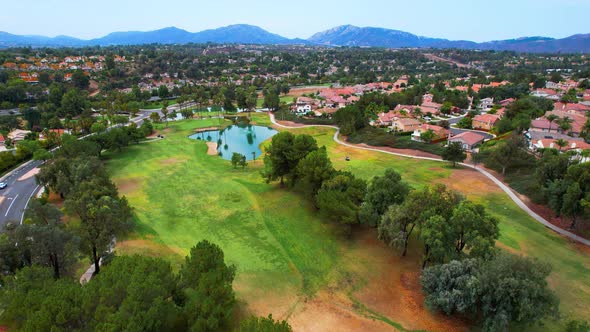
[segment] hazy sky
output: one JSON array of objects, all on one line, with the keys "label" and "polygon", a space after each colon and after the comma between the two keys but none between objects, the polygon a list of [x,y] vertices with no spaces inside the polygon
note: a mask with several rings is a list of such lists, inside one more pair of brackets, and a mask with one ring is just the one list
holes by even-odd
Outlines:
[{"label": "hazy sky", "polygon": [[2,9],[0,13],[0,30],[17,34],[68,35],[85,39],[99,37],[114,31],[152,30],[170,26],[175,26],[193,32],[239,23],[257,25],[271,32],[292,38],[297,37],[306,38],[319,31],[345,24],[391,28],[431,37],[484,41],[529,36],[565,37],[577,33],[590,33],[590,26],[587,22],[590,11],[590,0],[371,0],[357,1],[303,0],[289,1],[253,0],[249,1],[227,0],[204,1],[200,0],[102,0],[98,1],[46,0],[3,0]]}]

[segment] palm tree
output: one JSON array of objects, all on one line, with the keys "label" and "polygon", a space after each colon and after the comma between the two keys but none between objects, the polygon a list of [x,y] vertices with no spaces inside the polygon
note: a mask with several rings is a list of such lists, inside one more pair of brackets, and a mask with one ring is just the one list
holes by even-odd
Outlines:
[{"label": "palm tree", "polygon": [[546,118],[550,123],[549,133],[550,132],[551,132],[552,127],[552,123],[560,118],[558,116],[554,114],[551,114],[546,117]]},{"label": "palm tree", "polygon": [[572,125],[570,124],[574,121],[568,117],[566,117],[559,120],[558,121],[559,127],[562,132],[563,133],[564,133],[569,130],[572,129]]},{"label": "palm tree", "polygon": [[569,143],[569,142],[563,139],[557,139],[555,142],[555,144],[559,147],[559,151],[561,151],[563,147],[566,147]]}]

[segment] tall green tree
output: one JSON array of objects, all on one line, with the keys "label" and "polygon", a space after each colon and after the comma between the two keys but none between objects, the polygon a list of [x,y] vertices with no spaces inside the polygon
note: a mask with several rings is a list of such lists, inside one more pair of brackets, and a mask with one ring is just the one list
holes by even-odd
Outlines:
[{"label": "tall green tree", "polygon": [[426,220],[422,228],[422,238],[427,248],[425,261],[432,262],[443,263],[451,259],[460,259],[467,255],[470,257],[487,257],[492,255],[495,243],[499,235],[498,221],[487,213],[484,207],[466,200],[461,202],[454,208],[452,216],[448,219],[439,215],[435,215]]},{"label": "tall green tree", "polygon": [[353,174],[346,172],[340,172],[330,179],[323,182],[321,188],[318,192],[316,198],[316,204],[319,209],[321,214],[327,218],[345,225],[351,225],[359,222],[359,214],[360,208],[366,193],[366,184],[364,180],[356,178]]},{"label": "tall green tree", "polygon": [[40,200],[35,199],[31,200],[25,213],[26,217],[26,223],[20,227],[23,234],[21,244],[27,246],[30,250],[32,263],[52,267],[54,278],[58,279],[74,265],[77,260],[77,256],[79,244],[79,239],[66,229],[61,219],[63,215],[61,211],[53,205],[48,203],[43,204]]},{"label": "tall green tree", "polygon": [[131,209],[128,204],[126,199],[118,197],[117,189],[107,176],[99,176],[78,184],[73,194],[66,199],[65,204],[67,211],[77,216],[81,219],[80,231],[80,237],[82,241],[82,251],[89,256],[95,267],[95,274],[100,273],[100,260],[109,250],[115,236],[122,233],[127,230],[129,226],[128,222],[131,216]]},{"label": "tall green tree", "polygon": [[511,324],[518,324],[530,326],[539,323],[543,319],[557,316],[559,301],[549,287],[546,280],[551,270],[549,266],[532,259],[520,257],[505,253],[499,253],[490,261],[470,259],[455,261],[442,265],[433,266],[424,271],[421,282],[423,290],[426,295],[426,304],[432,308],[440,310],[448,314],[469,314],[480,320],[484,331],[499,331],[508,330]]},{"label": "tall green tree", "polygon": [[309,135],[294,135],[289,132],[281,132],[273,137],[270,146],[267,148],[264,160],[265,165],[265,169],[262,174],[265,179],[268,182],[280,179],[281,186],[284,185],[284,178],[287,177],[291,180],[291,186],[297,182],[297,164],[310,153],[318,149],[317,143],[313,137]]},{"label": "tall green tree", "polygon": [[377,226],[382,216],[391,205],[403,203],[410,190],[409,185],[402,180],[401,175],[394,170],[390,168],[385,170],[384,176],[375,176],[369,183],[364,201],[361,208],[360,218],[362,223],[375,227]]},{"label": "tall green tree", "polygon": [[453,167],[456,167],[456,163],[458,162],[462,162],[466,159],[467,155],[466,154],[463,150],[460,142],[450,142],[444,149],[442,154],[442,158],[445,160],[453,162],[452,163]]},{"label": "tall green tree", "polygon": [[179,286],[182,290],[184,311],[188,326],[190,331],[216,331],[229,329],[236,301],[232,285],[235,276],[236,268],[232,265],[226,265],[223,252],[220,247],[205,240],[198,243],[195,247],[191,248],[190,255],[186,257],[185,262],[179,271]]},{"label": "tall green tree", "polygon": [[311,152],[300,161],[297,166],[297,170],[300,188],[308,195],[311,197],[315,196],[321,187],[323,182],[333,177],[335,173],[335,171],[329,158],[325,146]]}]

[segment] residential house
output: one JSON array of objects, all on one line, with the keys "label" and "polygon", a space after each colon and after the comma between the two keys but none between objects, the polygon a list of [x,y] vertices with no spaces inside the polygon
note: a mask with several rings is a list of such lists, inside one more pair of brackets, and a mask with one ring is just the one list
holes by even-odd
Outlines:
[{"label": "residential house", "polygon": [[448,137],[450,133],[449,130],[439,126],[428,124],[422,124],[417,128],[415,129],[411,136],[411,140],[422,142],[421,135],[425,132],[432,130],[435,136],[431,141],[436,141],[444,139]]},{"label": "residential house", "polygon": [[545,118],[538,118],[536,119],[531,121],[531,125],[529,131],[538,132],[549,132],[553,129],[555,132],[557,128],[557,124],[553,123],[551,123]]},{"label": "residential house", "polygon": [[483,130],[490,131],[494,126],[500,119],[500,116],[496,114],[483,114],[481,115],[475,116],[472,121],[472,125],[473,129]]},{"label": "residential house", "polygon": [[493,108],[494,103],[494,99],[492,98],[485,98],[481,100],[480,101],[480,105],[479,103],[478,108],[483,109],[481,110],[487,111]]},{"label": "residential house", "polygon": [[[566,118],[570,120],[571,129],[567,131],[575,136],[579,136],[588,118],[584,115],[579,112],[573,111],[561,111],[553,110],[555,111],[550,111],[545,114],[545,118],[546,117],[552,114],[556,116],[560,119],[564,119]],[[555,124],[555,129],[559,128],[559,124]]]},{"label": "residential house", "polygon": [[[52,133],[56,133],[59,138],[65,134],[71,134],[71,130],[67,129],[48,129],[47,132]],[[46,138],[42,131],[39,135],[39,140],[45,140]]]},{"label": "residential house", "polygon": [[372,125],[377,126],[383,127],[386,126],[391,126],[393,121],[398,118],[397,113],[394,111],[390,111],[386,113],[384,112],[379,113],[378,116],[377,120],[372,123]]},{"label": "residential house", "polygon": [[404,114],[404,112],[406,116],[411,116],[415,110],[416,108],[420,108],[420,106],[412,105],[405,105],[399,104],[395,107],[394,111],[401,113],[399,114]]},{"label": "residential house", "polygon": [[504,100],[503,100],[498,103],[503,107],[506,107],[510,105],[511,104],[517,100],[514,98],[509,98]]},{"label": "residential house", "polygon": [[393,121],[402,118],[415,118],[414,114],[409,110],[405,109],[399,110],[391,110],[387,112],[383,112],[379,113],[376,121],[372,121],[371,125],[376,126],[384,127],[392,125]]},{"label": "residential house", "polygon": [[16,129],[11,132],[7,136],[15,142],[16,142],[24,140],[27,134],[31,133],[32,132],[28,130],[24,130]]},{"label": "residential house", "polygon": [[557,100],[561,99],[562,93],[558,93],[557,91],[549,89],[535,89],[531,94],[531,96],[549,99],[552,100]]},{"label": "residential house", "polygon": [[482,134],[470,131],[465,131],[448,139],[449,143],[459,142],[464,150],[469,151],[475,151],[478,146],[484,142],[485,138]]},{"label": "residential house", "polygon": [[294,106],[293,107],[293,111],[298,115],[303,115],[307,114],[317,108],[319,104],[319,102],[315,99],[307,97],[298,97]]},{"label": "residential house", "polygon": [[590,112],[590,106],[585,105],[580,103],[566,103],[558,102],[554,104],[554,110],[557,111],[563,111],[571,113],[577,113],[583,115],[585,115],[589,110]]},{"label": "residential house", "polygon": [[557,139],[543,139],[533,140],[531,143],[531,147],[533,150],[544,149],[549,148],[556,149],[562,152],[573,151],[580,153],[584,150],[590,149],[590,144],[582,140],[577,140],[570,138],[569,140],[565,139],[563,140],[567,142],[567,146],[561,147],[557,144]]},{"label": "residential house", "polygon": [[560,89],[560,85],[559,82],[557,83],[551,81],[547,81],[545,87],[545,88],[549,89],[556,90]]},{"label": "residential house", "polygon": [[392,123],[391,129],[394,131],[399,132],[412,132],[418,128],[421,124],[421,122],[415,119],[411,118],[398,118],[400,119],[395,119]]}]

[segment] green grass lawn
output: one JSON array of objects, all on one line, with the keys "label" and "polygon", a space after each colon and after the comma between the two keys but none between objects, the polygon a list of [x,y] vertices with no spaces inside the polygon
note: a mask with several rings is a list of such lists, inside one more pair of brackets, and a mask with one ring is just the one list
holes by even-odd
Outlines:
[{"label": "green grass lawn", "polygon": [[[238,266],[237,288],[239,295],[245,298],[256,298],[262,292],[290,292],[301,295],[310,295],[346,273],[346,263],[340,257],[348,242],[333,225],[322,222],[308,200],[294,193],[263,182],[259,173],[262,167],[261,160],[249,164],[245,170],[234,170],[228,162],[216,156],[207,156],[205,142],[186,139],[196,128],[220,125],[219,119],[170,122],[168,131],[159,126],[165,136],[164,140],[130,147],[122,152],[108,155],[108,168],[114,180],[135,210],[136,232],[127,239],[119,242],[117,249],[120,253],[144,253],[165,257],[178,264],[194,244],[205,238],[217,243],[224,249],[227,261]],[[504,248],[549,262],[554,267],[550,282],[562,301],[561,308],[566,318],[590,317],[590,256],[537,223],[516,206],[506,195],[498,190],[481,190],[476,186],[465,185],[464,193],[470,198],[487,206],[490,212],[500,220],[501,236],[499,245]],[[335,130],[327,128],[305,128],[291,131],[312,134],[320,145],[326,145],[335,168],[348,170],[366,179],[381,174],[389,167],[396,169],[414,187],[449,179],[456,171],[442,163],[401,158],[376,152],[356,150],[338,145],[332,139]],[[266,114],[252,113],[252,122],[262,125],[271,125]],[[564,325],[562,321],[547,326],[555,327]],[[351,156],[351,161],[345,161],[345,156]]]},{"label": "green grass lawn", "polygon": [[[138,233],[131,237],[147,251],[159,254],[178,262],[198,240],[208,239],[220,245],[226,254],[228,262],[236,264],[241,275],[269,280],[258,285],[271,288],[286,286],[312,293],[323,283],[337,262],[337,247],[332,226],[319,221],[308,202],[297,198],[295,194],[265,184],[260,176],[261,161],[249,166],[244,170],[234,170],[228,162],[216,156],[207,156],[205,142],[186,139],[196,126],[203,127],[218,125],[219,120],[200,120],[172,122],[164,140],[132,147],[108,161],[108,167],[114,179],[135,209]],[[123,244],[123,251],[134,251]],[[283,279],[277,282],[276,277]]]},{"label": "green grass lawn", "polygon": [[[149,103],[144,107],[147,109],[162,109],[163,107],[163,102],[159,101],[161,102],[153,102]],[[170,99],[172,100],[168,100],[169,105],[167,106],[171,106],[177,104],[177,100],[175,99]]]},{"label": "green grass lawn", "polygon": [[[292,104],[294,96],[290,95],[281,95],[280,98],[280,102],[284,102],[288,105]],[[259,108],[263,108],[264,98],[258,98],[257,101],[256,107]]]},{"label": "green grass lawn", "polygon": [[[576,245],[546,228],[531,218],[496,186],[493,191],[481,189],[477,186],[469,187],[468,185],[461,187],[461,191],[469,198],[487,207],[488,211],[500,220],[500,245],[516,253],[537,258],[552,265],[553,271],[549,281],[561,300],[561,309],[565,318],[578,317],[590,317],[590,250],[583,251]],[[390,167],[402,174],[403,179],[415,187],[422,186],[449,177],[454,170],[447,164],[438,162],[403,158],[376,152],[356,150],[336,144],[332,138],[335,130],[327,128],[306,128],[290,130],[293,132],[313,134],[319,144],[327,146],[332,162],[336,168],[350,171],[366,179],[378,174],[382,174],[386,168]],[[347,155],[351,157],[351,162],[344,161]]]}]

